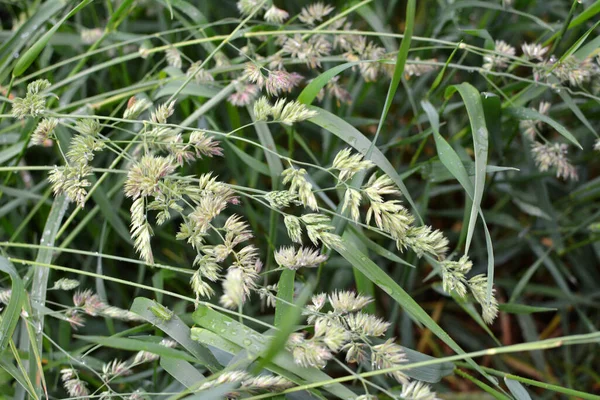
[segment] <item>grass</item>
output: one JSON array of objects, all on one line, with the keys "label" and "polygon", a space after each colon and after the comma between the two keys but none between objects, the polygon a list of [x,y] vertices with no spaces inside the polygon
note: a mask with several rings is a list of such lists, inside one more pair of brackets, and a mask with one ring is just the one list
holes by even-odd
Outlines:
[{"label": "grass", "polygon": [[600,274],[598,126],[600,107],[600,1],[542,2],[530,0],[429,2],[381,0],[310,2],[232,1],[223,3],[164,0],[55,2],[29,1],[0,3],[0,304],[0,398],[77,398],[180,399],[261,398],[454,399],[599,399],[598,302]]}]

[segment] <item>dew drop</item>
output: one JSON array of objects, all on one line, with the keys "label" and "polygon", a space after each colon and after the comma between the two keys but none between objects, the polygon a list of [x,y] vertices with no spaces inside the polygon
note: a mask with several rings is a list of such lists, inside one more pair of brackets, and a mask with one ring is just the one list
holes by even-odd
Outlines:
[{"label": "dew drop", "polygon": [[252,344],[251,340],[247,339],[246,338],[243,342],[244,346],[248,347],[249,346]]},{"label": "dew drop", "polygon": [[19,57],[20,53],[19,55],[19,52],[15,52],[14,51],[13,56],[15,59]]},{"label": "dew drop", "polygon": [[386,285],[380,285],[382,284],[378,285],[389,295],[391,295],[393,291],[392,290],[391,288]]}]

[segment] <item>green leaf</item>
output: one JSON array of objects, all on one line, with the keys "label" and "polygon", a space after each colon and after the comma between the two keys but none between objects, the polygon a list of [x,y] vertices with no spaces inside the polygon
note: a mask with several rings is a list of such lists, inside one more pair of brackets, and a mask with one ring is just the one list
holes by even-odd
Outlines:
[{"label": "green leaf", "polygon": [[205,380],[204,376],[191,364],[187,361],[163,356],[160,360],[160,366],[175,379],[187,388],[191,388],[198,383]]},{"label": "green leaf", "polygon": [[[449,362],[444,362],[437,364],[412,368],[405,371],[404,373],[415,380],[431,383],[436,383],[442,380],[442,378],[452,374],[455,367],[453,363]],[[402,347],[404,351],[409,364],[435,360],[435,358],[433,357],[405,347]]]},{"label": "green leaf", "polygon": [[0,82],[3,82],[9,70],[6,70],[7,66],[14,60],[13,54],[17,54],[23,47],[37,32],[41,26],[60,10],[65,7],[67,3],[62,1],[45,1],[35,11],[33,15],[28,16],[15,32],[13,32],[9,39],[5,41],[0,48],[0,59],[2,63],[0,66]]},{"label": "green leaf", "polygon": [[452,86],[446,89],[446,97],[449,98],[454,92],[458,91],[464,101],[470,121],[474,145],[475,161],[475,182],[473,194],[473,205],[471,210],[465,250],[465,254],[468,252],[473,235],[478,212],[480,208],[485,182],[485,168],[487,163],[488,145],[488,132],[480,94],[473,86],[468,83],[461,84]]},{"label": "green leaf", "polygon": [[[279,329],[272,338],[269,345],[266,350],[261,356],[262,359],[254,370],[258,372],[266,365],[271,362],[276,355],[284,348],[290,335],[295,329],[302,316],[302,311],[305,305],[310,298],[313,290],[313,285],[306,284],[293,307],[278,300],[277,305],[279,308],[284,303],[287,307],[277,315],[276,313],[276,327]],[[284,294],[289,296],[289,302],[293,302],[293,293],[294,285],[293,278],[296,272],[292,270],[287,270],[282,273],[282,278],[287,271],[292,272],[292,274],[287,274],[292,278],[288,282],[284,282],[286,291]],[[280,291],[278,291],[278,297],[280,297]]]},{"label": "green leaf", "polygon": [[[8,357],[0,357],[0,368],[6,371],[9,375],[13,377],[18,384],[34,399],[39,399],[35,392],[35,388],[33,388],[30,380],[24,375],[22,371],[17,368]],[[14,354],[18,356],[18,352]]]},{"label": "green leaf", "polygon": [[[211,84],[201,84],[194,82],[189,82],[179,93],[179,99],[181,99],[185,96],[191,96],[205,98],[211,98],[220,92],[220,88]],[[182,83],[185,79],[177,79],[179,80],[172,81],[161,87],[153,96],[154,100],[169,96],[179,91]]]},{"label": "green leaf", "polygon": [[[106,195],[104,191],[100,189],[92,191],[92,198],[98,206],[102,214],[111,226],[126,243],[132,243],[129,230],[119,215],[120,214],[114,212],[115,207]],[[87,178],[93,186],[98,181],[94,175],[87,176]]]},{"label": "green leaf", "polygon": [[74,335],[75,338],[88,342],[94,343],[102,346],[117,349],[132,351],[146,351],[161,356],[185,360],[191,362],[197,362],[197,359],[186,352],[164,346],[158,343],[128,338],[97,336],[90,336]]},{"label": "green leaf", "polygon": [[28,49],[18,60],[13,70],[12,77],[17,77],[23,74],[27,69],[38,57],[41,52],[47,44],[49,40],[52,36],[65,21],[74,15],[93,0],[83,0],[64,17],[49,30]]},{"label": "green leaf", "polygon": [[530,306],[522,304],[510,303],[499,304],[499,309],[500,311],[512,314],[528,314],[540,312],[552,312],[558,309],[554,308]]},{"label": "green leaf", "polygon": [[252,118],[255,123],[254,125],[260,144],[265,148],[272,151],[265,150],[265,156],[272,180],[272,184],[274,189],[276,188],[280,177],[283,170],[283,166],[280,158],[275,154],[276,150],[275,142],[268,126],[264,121],[256,121],[252,108],[249,106],[247,109]]},{"label": "green leaf", "polygon": [[560,134],[581,149],[584,149],[581,145],[573,135],[563,126],[559,123],[547,116],[542,114],[535,110],[530,108],[520,107],[508,107],[506,110],[509,114],[516,118],[520,120],[540,120],[551,126]]},{"label": "green leaf", "polygon": [[240,149],[234,144],[227,142],[229,144],[231,149],[235,152],[238,157],[253,170],[258,172],[264,175],[271,176],[269,168],[266,164],[249,155]]},{"label": "green leaf", "polygon": [[277,297],[274,324],[277,328],[281,326],[286,314],[294,307],[289,303],[293,303],[294,284],[295,276],[295,270],[285,269],[281,274],[278,284]]},{"label": "green leaf", "polygon": [[3,352],[6,348],[12,336],[18,322],[23,304],[26,299],[26,294],[23,282],[16,270],[10,261],[4,257],[0,255],[0,271],[4,272],[10,276],[11,282],[11,294],[9,302],[6,308],[3,312],[0,322],[0,352]]},{"label": "green leaf", "polygon": [[348,63],[342,64],[332,68],[324,72],[310,82],[302,91],[298,97],[297,101],[306,105],[310,105],[314,100],[323,87],[325,87],[331,79],[347,69],[360,64],[360,62],[350,62]]},{"label": "green leaf", "polygon": [[402,264],[412,268],[416,268],[416,266],[404,260],[399,257],[393,252],[386,249],[380,245],[376,243],[370,239],[365,235],[359,233],[355,227],[350,227],[349,231],[343,233],[353,240],[360,240],[368,249],[381,256],[393,262]]},{"label": "green leaf", "polygon": [[508,388],[513,395],[514,395],[517,400],[531,400],[530,396],[526,390],[522,385],[522,384],[517,381],[506,378],[504,378],[505,383]]},{"label": "green leaf", "polygon": [[196,358],[195,361],[205,366],[213,372],[220,370],[221,366],[210,351],[205,347],[190,339],[190,329],[178,316],[174,315],[167,321],[160,319],[151,311],[151,307],[155,306],[157,303],[147,298],[141,297],[136,297],[129,311],[136,313],[150,323],[164,332],[170,337],[177,342]]},{"label": "green leaf", "polygon": [[494,259],[492,242],[481,208],[481,203],[485,184],[486,170],[488,154],[488,131],[486,123],[486,117],[483,107],[480,93],[473,86],[468,83],[461,84],[448,87],[445,94],[448,99],[457,90],[461,96],[465,105],[470,122],[473,140],[475,159],[475,180],[473,192],[471,197],[472,201],[472,206],[469,218],[469,222],[465,247],[465,254],[468,253],[476,224],[477,214],[481,215],[485,234],[488,259],[487,278],[487,301],[492,297],[494,276]]},{"label": "green leaf", "polygon": [[114,11],[106,25],[106,31],[109,32],[114,31],[120,24],[122,20],[127,17],[130,11],[130,7],[135,0],[124,0],[115,11]]},{"label": "green leaf", "polygon": [[[365,306],[362,310],[363,312],[371,314],[376,314],[376,290],[373,283],[357,269],[353,269],[353,273],[357,292],[368,296],[375,300]],[[359,249],[362,253],[368,254],[368,247],[356,236],[366,236],[360,232],[358,235],[354,235],[348,229],[343,234],[352,245]]]},{"label": "green leaf", "polygon": [[461,29],[461,32],[463,32],[476,37],[483,38],[484,40],[484,48],[488,50],[492,50],[493,51],[495,47],[495,43],[492,37],[489,32],[485,29]]},{"label": "green leaf", "polygon": [[380,120],[375,138],[372,143],[373,148],[376,144],[376,140],[386,118],[401,80],[410,48],[414,25],[416,4],[416,0],[408,0],[406,8],[406,12],[405,29],[399,50],[397,54],[393,76],[387,93],[383,111]]}]

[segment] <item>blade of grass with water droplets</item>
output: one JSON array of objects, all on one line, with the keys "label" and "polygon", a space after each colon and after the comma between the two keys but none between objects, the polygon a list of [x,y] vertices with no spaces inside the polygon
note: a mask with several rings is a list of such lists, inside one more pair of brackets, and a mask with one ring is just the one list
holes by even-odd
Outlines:
[{"label": "blade of grass with water droplets", "polygon": [[[242,344],[244,348],[254,353],[263,353],[269,344],[269,338],[210,308],[201,304],[193,315],[194,322],[200,326],[215,333],[219,336],[229,341]],[[315,368],[304,368],[296,365],[291,354],[286,350],[283,349],[273,358],[272,363],[296,375],[309,382],[317,382],[331,379],[328,375]],[[353,398],[357,395],[345,387],[338,384],[326,386],[324,389],[330,393],[341,398]]]},{"label": "blade of grass with water droplets", "polygon": [[198,360],[195,360],[213,372],[220,370],[220,365],[209,350],[195,341],[191,340],[190,335],[190,328],[177,316],[173,314],[169,320],[162,320],[152,313],[151,308],[156,306],[156,302],[147,298],[141,297],[136,297],[129,311],[137,314],[153,325],[167,334],[171,338],[176,341]]}]

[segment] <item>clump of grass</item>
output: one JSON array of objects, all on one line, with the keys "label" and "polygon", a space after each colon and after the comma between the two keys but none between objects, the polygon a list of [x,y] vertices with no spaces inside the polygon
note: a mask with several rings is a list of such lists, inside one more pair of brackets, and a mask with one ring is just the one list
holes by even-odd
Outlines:
[{"label": "clump of grass", "polygon": [[239,0],[235,7],[175,2],[82,2],[78,5],[30,2],[7,5],[0,50],[0,120],[2,168],[0,268],[9,278],[1,283],[0,351],[4,353],[2,391],[16,398],[145,398],[197,396],[258,399],[290,395],[327,398],[434,400],[469,392],[483,398],[529,398],[528,391],[551,399],[551,392],[593,399],[597,308],[593,305],[598,247],[596,198],[598,134],[594,127],[599,104],[600,72],[595,5],[573,4],[559,11],[530,1],[471,4],[459,0],[445,7],[388,1],[279,3],[268,0]]}]

